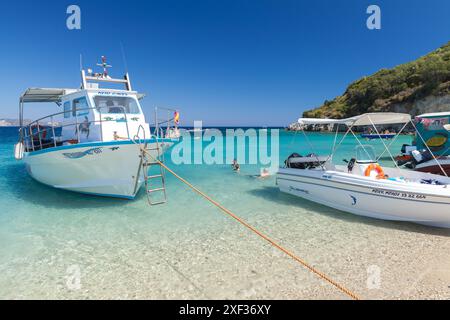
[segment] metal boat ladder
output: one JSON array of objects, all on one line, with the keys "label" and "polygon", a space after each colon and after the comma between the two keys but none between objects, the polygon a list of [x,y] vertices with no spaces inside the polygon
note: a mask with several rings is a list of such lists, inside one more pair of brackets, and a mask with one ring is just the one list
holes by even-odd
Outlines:
[{"label": "metal boat ladder", "polygon": [[[162,164],[164,163],[164,150],[159,139],[167,137],[170,137],[171,129],[173,127],[177,128],[178,122],[175,124],[175,113],[179,113],[176,109],[160,108],[155,108],[155,124],[151,137],[155,137],[155,143],[150,146],[149,148],[148,141],[145,136],[145,131],[144,126],[140,125],[137,132],[134,136],[132,140],[140,149],[140,163],[135,180],[134,194],[138,191],[140,184],[141,170],[144,178],[145,189],[149,205],[163,204],[167,202],[167,198],[165,180],[165,169]],[[160,119],[158,115],[158,109],[167,112],[167,119]],[[166,130],[161,126],[165,124]]]},{"label": "metal boat ladder", "polygon": [[[143,173],[145,188],[146,193],[149,205],[153,205],[162,204],[167,202],[167,197],[165,183],[165,171],[161,164],[164,160],[164,153],[160,144],[156,139],[156,147],[149,147],[147,141],[146,141],[141,149],[141,169]],[[156,158],[152,158],[148,153],[152,153],[154,151],[158,152]],[[153,170],[151,169],[156,168]]]}]

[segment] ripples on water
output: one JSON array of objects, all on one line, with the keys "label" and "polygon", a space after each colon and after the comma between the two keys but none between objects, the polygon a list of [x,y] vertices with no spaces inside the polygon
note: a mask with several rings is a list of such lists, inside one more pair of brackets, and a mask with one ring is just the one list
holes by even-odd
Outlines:
[{"label": "ripples on water", "polygon": [[[36,182],[27,175],[22,163],[14,160],[11,150],[17,139],[15,128],[0,128],[0,298],[282,298],[346,298],[338,292],[207,203],[168,174],[167,178],[168,204],[149,207],[142,191],[134,201],[94,197],[54,189]],[[340,282],[367,298],[394,297],[449,297],[447,283],[436,281],[432,274],[448,275],[438,267],[449,260],[448,230],[430,228],[404,223],[388,222],[357,217],[278,192],[274,177],[264,180],[254,178],[260,168],[256,165],[243,165],[240,173],[234,173],[228,165],[203,166],[199,165],[174,166],[169,163],[174,170],[243,218]],[[292,152],[311,153],[301,134],[280,132],[280,159],[284,159]],[[381,267],[382,284],[380,289],[367,289],[367,269],[371,264]],[[309,134],[318,153],[325,154],[331,147],[334,135]],[[348,152],[354,149],[354,139],[347,139],[335,159],[349,158]],[[402,143],[410,143],[410,137],[403,136],[391,150],[396,155]],[[74,280],[74,270],[80,272],[79,287]]]}]

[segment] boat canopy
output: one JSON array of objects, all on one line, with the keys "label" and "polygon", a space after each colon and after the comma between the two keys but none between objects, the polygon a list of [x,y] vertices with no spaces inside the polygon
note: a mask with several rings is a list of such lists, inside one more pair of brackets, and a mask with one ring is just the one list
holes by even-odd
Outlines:
[{"label": "boat canopy", "polygon": [[20,102],[24,103],[43,102],[61,102],[61,97],[67,94],[72,93],[76,91],[76,89],[52,88],[28,88],[22,95],[20,98]]},{"label": "boat canopy", "polygon": [[[23,103],[47,102],[53,102],[57,103],[61,102],[61,97],[65,95],[79,91],[78,89],[56,88],[29,88],[20,96],[20,102]],[[138,100],[144,99],[145,95],[146,94],[136,93]]]},{"label": "boat canopy", "polygon": [[355,126],[378,125],[389,124],[406,123],[412,120],[410,114],[398,113],[367,113],[361,115],[349,118],[343,119],[333,119],[311,118],[302,118],[298,119],[298,123],[308,125],[321,124],[325,125],[328,124],[343,124],[349,126]]}]

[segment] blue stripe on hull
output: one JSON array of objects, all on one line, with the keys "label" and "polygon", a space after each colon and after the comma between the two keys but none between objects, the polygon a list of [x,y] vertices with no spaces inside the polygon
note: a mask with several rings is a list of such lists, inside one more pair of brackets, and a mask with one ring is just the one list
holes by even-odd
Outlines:
[{"label": "blue stripe on hull", "polygon": [[[94,142],[82,143],[62,146],[49,148],[30,152],[25,152],[28,156],[32,156],[46,153],[56,151],[71,149],[89,147],[103,146],[118,145],[125,145],[134,144],[134,142],[130,140],[116,140],[118,141]],[[157,142],[177,142],[178,140],[169,139],[163,138],[158,139],[152,138],[154,139],[150,139],[142,140],[142,142],[152,143]]]}]

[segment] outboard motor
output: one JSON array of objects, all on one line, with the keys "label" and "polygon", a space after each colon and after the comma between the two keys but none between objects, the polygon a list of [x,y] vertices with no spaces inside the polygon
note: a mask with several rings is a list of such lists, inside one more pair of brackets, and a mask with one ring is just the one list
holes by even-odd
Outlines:
[{"label": "outboard motor", "polygon": [[401,163],[406,167],[410,169],[415,169],[416,165],[432,160],[433,158],[432,154],[428,151],[428,150],[425,149],[421,150],[415,150],[411,151],[412,159],[408,162],[405,165],[405,162]]},{"label": "outboard motor", "polygon": [[401,152],[402,154],[406,154],[407,153],[406,148],[410,146],[411,145],[405,144],[403,144],[401,148]]},{"label": "outboard motor", "polygon": [[285,165],[287,168],[304,169],[306,168],[304,163],[291,163],[290,160],[294,158],[300,158],[303,156],[297,153],[292,153],[285,161]]},{"label": "outboard motor", "polygon": [[413,155],[413,159],[415,163],[416,164],[420,163],[424,160],[423,159],[421,152],[417,150],[415,150],[411,152],[412,157]]},{"label": "outboard motor", "polygon": [[[312,169],[317,167],[321,165],[321,163],[317,161],[310,161],[312,162],[307,162],[305,165],[306,168]],[[312,158],[317,160],[318,156],[314,153],[309,153],[311,154],[306,155],[306,157]]]},{"label": "outboard motor", "polygon": [[[302,169],[313,169],[317,167],[322,165],[325,161],[321,161],[317,155],[313,153],[308,154],[304,157],[301,155],[297,153],[292,153],[287,159],[285,162],[285,167],[289,168]],[[302,158],[296,161],[293,159],[299,159],[297,158]]]},{"label": "outboard motor", "polygon": [[422,162],[426,162],[432,160],[433,158],[433,156],[430,151],[426,150],[423,150],[422,153],[422,158],[423,158]]},{"label": "outboard motor", "polygon": [[356,159],[354,158],[352,158],[348,163],[347,165],[348,173],[351,173],[353,170],[354,166],[356,162]]},{"label": "outboard motor", "polygon": [[427,150],[424,149],[420,151],[416,150],[412,151],[411,153],[413,157],[413,163],[414,161],[416,165],[422,163],[426,162],[432,159],[433,159],[433,157],[431,153]]}]

